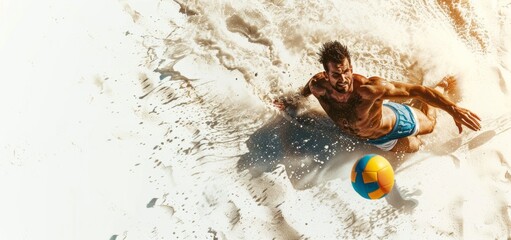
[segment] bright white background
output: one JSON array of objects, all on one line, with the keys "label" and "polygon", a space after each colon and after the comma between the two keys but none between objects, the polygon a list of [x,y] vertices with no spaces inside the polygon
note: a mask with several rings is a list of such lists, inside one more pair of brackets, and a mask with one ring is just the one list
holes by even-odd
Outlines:
[{"label": "bright white background", "polygon": [[143,175],[134,167],[144,153],[133,149],[139,141],[124,129],[135,129],[138,123],[131,108],[129,92],[134,91],[114,89],[121,85],[137,86],[124,80],[136,78],[140,57],[136,42],[124,36],[132,20],[130,16],[119,10],[123,8],[118,1],[1,0],[0,5],[0,74],[1,84],[0,103],[1,107],[0,130],[0,239],[108,239],[113,235],[123,236],[125,229],[142,229],[144,216],[159,214],[145,207],[152,195],[146,173],[159,170],[147,169]]}]

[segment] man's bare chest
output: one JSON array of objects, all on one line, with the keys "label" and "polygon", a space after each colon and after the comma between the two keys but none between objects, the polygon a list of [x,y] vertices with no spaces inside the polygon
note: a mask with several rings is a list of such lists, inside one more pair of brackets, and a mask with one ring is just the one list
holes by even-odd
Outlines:
[{"label": "man's bare chest", "polygon": [[345,102],[338,101],[334,98],[328,96],[320,100],[320,102],[324,109],[332,120],[339,126],[344,129],[351,132],[357,132],[361,128],[365,127],[365,119],[368,117],[364,114],[368,112],[367,106],[361,98],[357,96],[352,97]]}]

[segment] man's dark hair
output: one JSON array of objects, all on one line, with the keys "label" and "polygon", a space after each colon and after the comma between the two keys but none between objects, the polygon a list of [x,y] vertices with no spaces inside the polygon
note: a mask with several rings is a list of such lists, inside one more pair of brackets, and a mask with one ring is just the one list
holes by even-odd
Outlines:
[{"label": "man's dark hair", "polygon": [[332,62],[338,64],[342,63],[343,59],[347,58],[349,63],[351,64],[351,61],[349,52],[346,46],[337,41],[331,41],[324,43],[320,50],[318,54],[319,56],[319,60],[322,64],[326,72],[327,70],[328,72],[328,62]]}]

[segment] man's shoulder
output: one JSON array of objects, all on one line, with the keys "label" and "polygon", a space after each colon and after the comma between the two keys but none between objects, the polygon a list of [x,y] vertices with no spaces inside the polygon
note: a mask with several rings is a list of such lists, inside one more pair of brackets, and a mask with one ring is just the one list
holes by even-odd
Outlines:
[{"label": "man's shoulder", "polygon": [[361,80],[359,80],[362,84],[360,85],[365,85],[374,86],[383,85],[387,83],[388,82],[384,79],[378,76],[364,77],[366,76],[358,75],[357,73],[357,77]]},{"label": "man's shoulder", "polygon": [[386,83],[387,83],[384,79],[380,77],[374,76],[367,78],[363,76],[361,76],[359,82],[360,84],[358,88],[358,93],[364,98],[372,99],[377,98],[384,92]]},{"label": "man's shoulder", "polygon": [[310,81],[310,86],[315,87],[323,87],[325,83],[329,82],[328,81],[325,72],[319,72],[312,77]]},{"label": "man's shoulder", "polygon": [[324,72],[319,72],[312,77],[309,83],[309,88],[314,96],[319,97],[324,95],[326,90],[326,85],[328,82],[327,78],[326,77],[326,73]]},{"label": "man's shoulder", "polygon": [[377,85],[381,84],[384,80],[383,78],[376,76],[366,77],[366,76],[354,73],[353,76],[353,80],[361,86],[366,85]]}]

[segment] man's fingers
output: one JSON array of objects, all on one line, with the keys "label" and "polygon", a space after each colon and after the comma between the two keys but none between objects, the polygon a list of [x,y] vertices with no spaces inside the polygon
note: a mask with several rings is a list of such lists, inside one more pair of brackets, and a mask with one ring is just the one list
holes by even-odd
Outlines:
[{"label": "man's fingers", "polygon": [[471,129],[475,131],[480,130],[481,127],[480,120],[479,116],[478,116],[472,112],[466,109],[460,108],[460,111],[458,119],[459,119],[461,123],[462,123]]},{"label": "man's fingers", "polygon": [[481,123],[480,125],[481,118],[476,114],[466,109],[457,107],[456,110],[457,113],[453,115],[454,118],[460,134],[462,131],[462,125],[464,125],[470,129],[474,131],[477,131],[481,129]]},{"label": "man's fingers", "polygon": [[482,121],[480,117],[476,114],[472,112],[469,113],[477,119],[477,120]]},{"label": "man's fingers", "polygon": [[273,103],[274,107],[275,107],[280,110],[284,110],[285,108],[285,104],[279,100],[277,99],[273,101]]},{"label": "man's fingers", "polygon": [[284,108],[284,106],[280,105],[276,105],[274,106],[280,110],[283,110]]},{"label": "man's fingers", "polygon": [[473,121],[470,121],[473,119],[467,118],[462,118],[462,123],[471,129],[471,130],[475,131],[479,130],[479,128],[477,124]]},{"label": "man's fingers", "polygon": [[470,115],[470,119],[475,125],[478,131],[479,130],[481,129],[481,125],[480,120],[478,117],[479,116],[474,115]]},{"label": "man's fingers", "polygon": [[472,123],[479,128],[481,127],[480,123],[481,119],[477,115],[472,112],[467,110],[467,111],[464,117],[468,118],[467,122],[468,121]]},{"label": "man's fingers", "polygon": [[462,124],[461,124],[457,122],[455,122],[456,126],[458,127],[459,133],[460,135],[462,132]]},{"label": "man's fingers", "polygon": [[462,123],[472,130],[474,130],[475,132],[476,128],[473,124],[474,123],[472,123],[467,120],[463,118],[462,121]]},{"label": "man's fingers", "polygon": [[[459,130],[460,130],[462,124],[463,125],[464,125],[470,129],[475,131],[474,125],[473,127],[472,124],[463,116],[462,116],[458,118],[458,120],[455,119],[456,125],[457,125]],[[460,131],[459,131],[460,133],[462,132]]]},{"label": "man's fingers", "polygon": [[472,130],[478,130],[480,129],[480,125],[475,118],[471,116],[468,113],[468,116],[465,116],[464,120],[468,123]]}]

